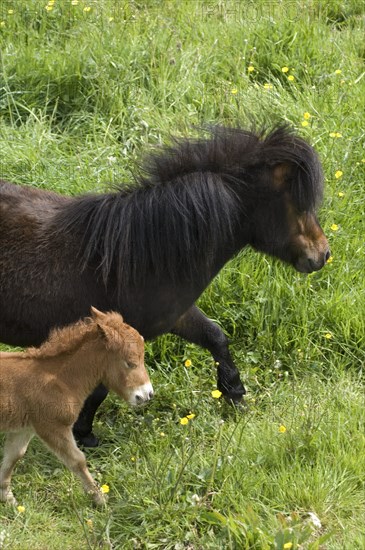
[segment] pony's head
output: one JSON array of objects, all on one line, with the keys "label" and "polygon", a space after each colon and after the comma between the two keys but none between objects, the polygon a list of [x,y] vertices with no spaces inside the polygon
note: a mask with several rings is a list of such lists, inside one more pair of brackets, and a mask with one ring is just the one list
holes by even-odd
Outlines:
[{"label": "pony's head", "polygon": [[257,163],[247,172],[251,185],[257,195],[249,215],[251,223],[251,243],[254,248],[277,257],[291,264],[300,272],[309,273],[321,269],[330,256],[329,245],[317,219],[316,212],[323,196],[323,177],[320,162],[313,148],[302,139],[292,134],[285,126],[277,129],[256,145]]},{"label": "pony's head", "polygon": [[102,336],[104,346],[108,352],[107,361],[103,382],[107,388],[115,392],[131,405],[136,406],[142,405],[149,401],[153,396],[153,389],[147,372],[144,363],[144,339],[135,329],[123,322],[122,316],[116,312],[104,313],[93,307],[91,309],[91,315],[98,327],[99,332]]}]

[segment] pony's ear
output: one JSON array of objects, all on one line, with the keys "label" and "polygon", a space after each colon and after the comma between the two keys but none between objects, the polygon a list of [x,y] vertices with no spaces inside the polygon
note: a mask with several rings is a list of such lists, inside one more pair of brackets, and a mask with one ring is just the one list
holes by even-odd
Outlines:
[{"label": "pony's ear", "polygon": [[94,320],[96,321],[100,320],[99,321],[105,318],[105,314],[97,309],[95,307],[91,306],[91,315]]},{"label": "pony's ear", "polygon": [[116,348],[115,343],[118,338],[118,336],[115,330],[114,330],[106,324],[101,323],[97,322],[97,328],[99,333],[106,343],[107,348],[112,349]]},{"label": "pony's ear", "polygon": [[284,191],[288,178],[288,176],[291,170],[291,167],[289,163],[282,162],[273,166],[271,170],[272,172],[272,184],[275,191]]}]

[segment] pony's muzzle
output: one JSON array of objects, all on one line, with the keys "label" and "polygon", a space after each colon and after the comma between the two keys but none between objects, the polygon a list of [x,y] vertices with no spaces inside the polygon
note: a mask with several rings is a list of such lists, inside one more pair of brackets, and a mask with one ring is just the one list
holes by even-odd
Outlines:
[{"label": "pony's muzzle", "polygon": [[141,406],[145,404],[151,400],[154,394],[153,388],[151,383],[146,383],[134,390],[131,395],[129,401],[131,405],[136,406]]}]

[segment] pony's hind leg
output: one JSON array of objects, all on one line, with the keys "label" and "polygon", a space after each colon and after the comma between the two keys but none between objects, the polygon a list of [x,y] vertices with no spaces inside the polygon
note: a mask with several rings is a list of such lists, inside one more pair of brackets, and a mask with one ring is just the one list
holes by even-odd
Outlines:
[{"label": "pony's hind leg", "polygon": [[36,427],[36,433],[55,455],[60,459],[62,463],[76,475],[82,482],[85,492],[91,495],[96,505],[105,505],[106,499],[88,470],[85,457],[82,451],[78,448],[75,440],[73,436],[71,427],[67,427],[59,425],[57,426],[52,425],[48,426],[44,426]]},{"label": "pony's hind leg", "polygon": [[13,470],[17,461],[24,456],[30,441],[35,432],[28,430],[24,430],[20,431],[7,433],[5,441],[3,461],[0,468],[0,501],[5,502],[9,504],[16,505],[16,501],[11,490],[11,478]]},{"label": "pony's hind leg", "polygon": [[188,341],[199,345],[209,350],[217,364],[218,380],[217,384],[219,389],[228,400],[238,403],[246,392],[244,387],[240,379],[239,373],[231,357],[228,346],[228,339],[220,328],[206,317],[196,306],[192,306],[177,322],[171,331],[173,333],[180,336]]}]

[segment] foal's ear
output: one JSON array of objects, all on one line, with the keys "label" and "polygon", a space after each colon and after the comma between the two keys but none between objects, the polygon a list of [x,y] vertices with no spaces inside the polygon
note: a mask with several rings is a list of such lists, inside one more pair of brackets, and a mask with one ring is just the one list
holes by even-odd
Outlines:
[{"label": "foal's ear", "polygon": [[272,176],[272,186],[275,191],[284,191],[287,182],[288,176],[291,170],[290,164],[285,162],[277,164],[271,168]]},{"label": "foal's ear", "polygon": [[103,320],[105,317],[105,313],[102,312],[95,308],[96,307],[91,306],[91,315],[94,320],[97,321]]}]

